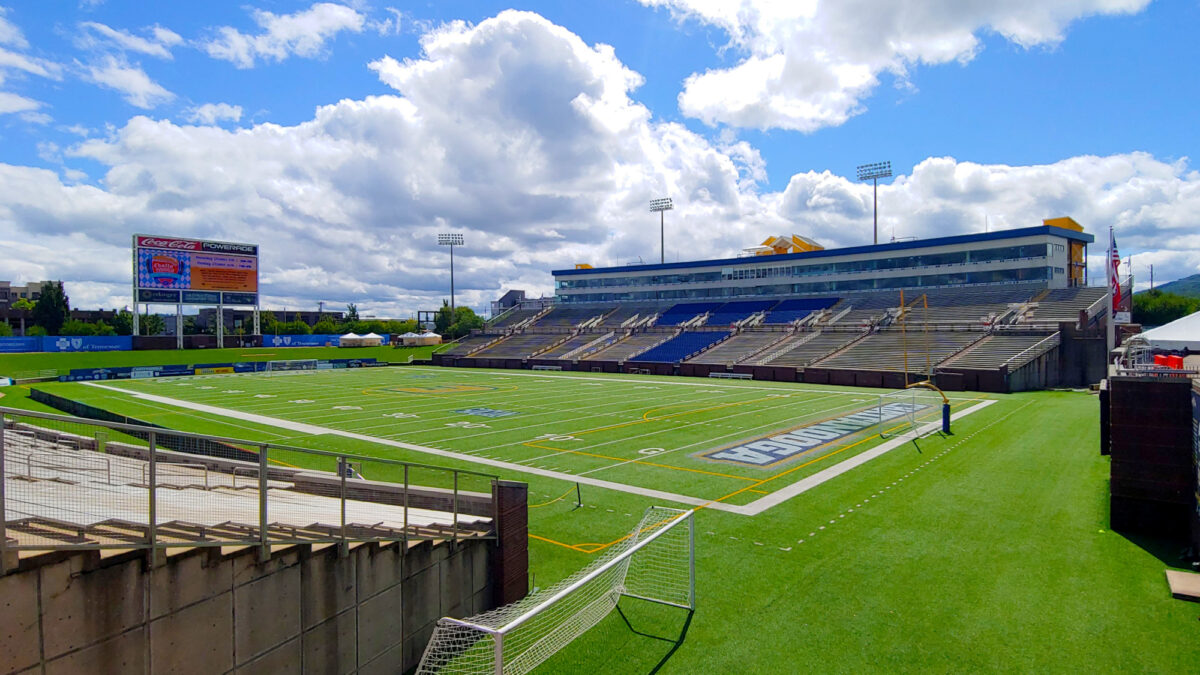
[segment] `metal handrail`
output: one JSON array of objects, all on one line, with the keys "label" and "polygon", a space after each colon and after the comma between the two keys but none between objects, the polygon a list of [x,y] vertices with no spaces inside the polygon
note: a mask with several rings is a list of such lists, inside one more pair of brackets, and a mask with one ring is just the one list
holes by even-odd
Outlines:
[{"label": "metal handrail", "polygon": [[[44,468],[85,471],[94,469],[97,467],[87,467],[62,463],[54,463],[48,459],[43,461],[37,461],[36,466]],[[106,457],[92,457],[82,456],[77,459],[86,462],[104,463],[105,483],[112,484],[112,478],[111,461]],[[26,476],[32,477],[32,470],[35,465],[35,458],[42,457],[61,459],[60,455],[44,452],[30,452],[26,457]]]},{"label": "metal handrail", "polygon": [[[258,545],[268,552],[273,545],[338,543],[345,552],[349,541],[407,540],[411,537],[458,540],[464,536],[497,539],[501,525],[498,511],[494,509],[489,533],[459,523],[465,496],[459,487],[465,477],[485,478],[494,485],[500,480],[496,474],[383,458],[311,449],[123,423],[88,419],[0,406],[0,476],[4,476],[8,446],[5,432],[52,444],[59,435],[74,435],[48,425],[44,428],[52,438],[42,438],[40,433],[6,428],[7,423],[42,421],[118,431],[145,439],[147,455],[141,475],[146,493],[145,522],[133,525],[144,529],[144,536],[116,543],[107,540],[103,526],[80,525],[80,531],[97,529],[89,542],[34,541],[15,543],[8,540],[11,529],[5,518],[0,516],[0,574],[14,563],[13,553],[23,550],[163,549],[182,546]],[[205,490],[210,487],[209,464],[176,461],[163,457],[160,449],[166,436],[247,447],[258,452],[257,467],[232,466],[232,486],[237,487],[237,473],[254,471],[258,492],[257,519],[239,517],[224,525],[196,526],[182,521],[160,522],[158,498],[160,471],[163,467],[179,466],[204,470]],[[335,458],[340,468],[352,461],[394,466],[403,469],[404,483],[354,480],[355,490],[381,491],[377,500],[371,493],[349,496],[345,470],[340,471],[340,518],[331,508],[328,520],[316,526],[297,526],[286,524],[287,503],[269,495],[268,451],[272,449],[317,457]],[[437,518],[427,525],[410,525],[411,469],[425,469],[449,476],[453,486],[449,491],[431,486],[432,491],[446,493],[437,499],[450,502],[431,508],[445,512],[452,522]],[[391,525],[381,528],[347,523],[346,505],[351,501],[399,507],[394,517],[403,520],[403,532]],[[80,458],[103,466],[112,485],[112,459],[90,449],[79,453]],[[44,465],[36,451],[22,458],[23,450],[13,457],[26,463],[26,473],[32,476],[32,467]],[[45,466],[68,470],[101,470],[97,467],[83,467],[53,457]],[[0,480],[0,515],[6,510],[5,480]],[[177,532],[180,525],[190,530],[200,526],[201,531],[180,539]],[[39,537],[36,529],[44,518],[35,516],[26,527],[35,528],[28,536]],[[301,491],[313,495],[324,495],[319,477],[315,490]],[[206,526],[221,530],[215,537],[203,533]],[[158,531],[169,525],[173,533],[164,538]]]},{"label": "metal handrail", "polygon": [[258,447],[264,445],[270,448],[333,458],[342,457],[347,459],[412,467],[454,472],[488,478],[498,479],[498,475],[482,472],[462,469],[347,453],[328,451],[220,436],[181,431],[163,428],[82,418],[0,406],[0,415],[14,415],[60,422],[98,426],[121,431],[144,433],[153,432],[161,434],[167,433],[175,437],[212,441],[234,445]]}]

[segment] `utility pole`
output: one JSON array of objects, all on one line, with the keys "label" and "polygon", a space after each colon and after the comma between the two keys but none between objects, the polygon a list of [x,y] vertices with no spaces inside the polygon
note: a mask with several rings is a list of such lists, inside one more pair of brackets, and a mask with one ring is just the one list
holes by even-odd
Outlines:
[{"label": "utility pole", "polygon": [[453,323],[455,315],[454,267],[453,251],[455,245],[459,246],[464,245],[464,236],[459,233],[440,233],[438,236],[438,245],[445,245],[450,247],[450,293],[451,323]]}]

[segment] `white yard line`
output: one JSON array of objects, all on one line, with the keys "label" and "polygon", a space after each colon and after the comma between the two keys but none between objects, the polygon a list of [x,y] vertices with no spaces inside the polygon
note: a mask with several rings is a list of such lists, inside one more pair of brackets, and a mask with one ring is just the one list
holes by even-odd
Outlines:
[{"label": "white yard line", "polygon": [[[890,440],[745,505],[737,506],[670,492],[544,469],[462,453],[304,423],[145,393],[85,381],[84,385],[126,394],[136,398],[225,417],[237,419],[313,435],[333,435],[534,475],[593,486],[651,498],[698,506],[740,515],[754,516],[820,485],[900,446],[912,439],[910,434]],[[985,400],[951,415],[953,421],[994,404],[996,400]],[[940,428],[941,420],[920,427],[921,434]]]}]

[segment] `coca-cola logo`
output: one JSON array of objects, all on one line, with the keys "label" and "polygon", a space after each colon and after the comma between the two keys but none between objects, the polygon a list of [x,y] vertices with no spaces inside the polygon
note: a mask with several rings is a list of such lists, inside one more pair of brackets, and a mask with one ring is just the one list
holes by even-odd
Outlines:
[{"label": "coca-cola logo", "polygon": [[194,251],[200,249],[200,242],[182,239],[165,239],[150,237],[140,237],[138,240],[138,245],[144,247]]}]

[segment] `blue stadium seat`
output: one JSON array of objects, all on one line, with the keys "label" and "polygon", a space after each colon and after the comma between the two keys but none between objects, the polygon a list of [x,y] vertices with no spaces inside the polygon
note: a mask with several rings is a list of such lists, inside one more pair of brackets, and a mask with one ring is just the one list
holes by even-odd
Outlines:
[{"label": "blue stadium seat", "polygon": [[640,361],[666,363],[672,363],[680,361],[697,352],[729,336],[731,332],[720,331],[718,332],[706,331],[704,332],[685,332],[629,360]]}]

